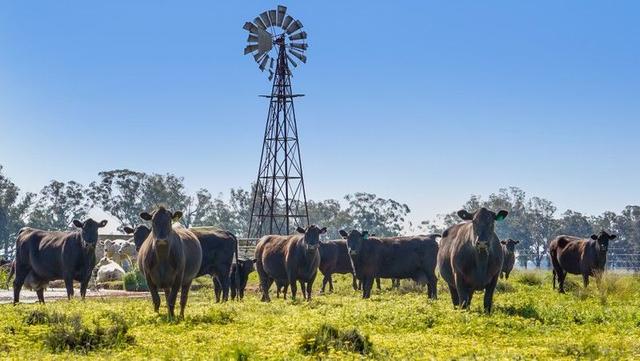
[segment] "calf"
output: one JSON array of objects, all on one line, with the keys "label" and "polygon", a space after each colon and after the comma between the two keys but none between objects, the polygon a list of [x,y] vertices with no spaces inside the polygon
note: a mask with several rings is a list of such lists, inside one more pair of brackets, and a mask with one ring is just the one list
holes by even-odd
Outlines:
[{"label": "calf", "polygon": [[319,269],[323,276],[321,292],[324,293],[326,285],[329,284],[329,291],[333,293],[334,289],[332,279],[332,274],[336,273],[341,274],[352,274],[352,287],[357,291],[357,284],[353,269],[349,255],[347,245],[345,240],[341,239],[339,240],[333,240],[324,242],[320,242],[319,250],[320,252],[320,262]]},{"label": "calf", "polygon": [[510,274],[513,269],[515,262],[515,247],[520,241],[515,241],[511,239],[506,240],[508,241],[501,241],[504,257],[503,264],[500,276],[502,278],[508,279]]},{"label": "calf", "polygon": [[549,247],[549,253],[553,268],[553,288],[556,288],[556,276],[559,282],[559,293],[565,293],[564,284],[567,273],[576,274],[581,274],[583,278],[584,288],[588,286],[590,276],[596,277],[596,281],[599,283],[606,264],[606,254],[608,249],[609,241],[615,239],[617,235],[611,235],[603,230],[599,235],[594,234],[588,239],[583,239],[578,237],[562,235],[557,237],[550,242]]},{"label": "calf", "polygon": [[319,245],[319,237],[326,232],[326,228],[321,229],[312,224],[305,229],[297,227],[298,234],[285,236],[275,235],[268,235],[263,237],[258,241],[255,252],[256,267],[260,280],[263,302],[270,302],[269,289],[274,280],[287,280],[290,288],[292,299],[296,299],[297,287],[296,282],[302,282],[302,290],[304,298],[310,301],[312,288],[320,262]]},{"label": "calf", "polygon": [[240,300],[242,300],[244,296],[244,293],[249,276],[255,269],[254,265],[257,259],[252,259],[246,260],[240,259],[231,266],[230,281],[230,288],[231,298],[236,301],[236,297]]},{"label": "calf", "polygon": [[15,278],[13,283],[14,293],[14,304],[19,302],[19,297],[22,286],[26,283],[30,287],[36,291],[39,302],[44,303],[44,289],[49,282],[63,278],[69,300],[74,295],[73,284],[74,280],[80,282],[80,291],[82,299],[85,298],[87,287],[96,263],[95,249],[98,238],[98,229],[104,227],[107,223],[106,219],[99,223],[89,218],[84,223],[74,219],[73,224],[79,231],[60,232],[44,231],[31,228],[24,228],[19,231],[16,243],[16,255],[14,263]]},{"label": "calf", "polygon": [[340,235],[347,240],[347,245],[352,262],[356,277],[362,281],[363,298],[369,298],[373,284],[375,278],[410,278],[421,284],[427,284],[428,298],[437,299],[437,278],[435,274],[436,259],[438,251],[438,245],[435,239],[440,236],[435,234],[424,236],[379,238],[369,236],[367,231],[360,232],[356,230],[348,232],[341,230]]},{"label": "calf", "polygon": [[145,276],[152,298],[154,309],[158,313],[160,304],[159,289],[163,289],[167,300],[169,319],[175,319],[174,311],[178,290],[181,294],[180,305],[180,317],[183,319],[189,291],[192,280],[197,276],[202,260],[202,249],[196,236],[189,230],[181,226],[172,227],[172,221],[178,221],[183,213],[179,211],[173,213],[161,207],[151,214],[144,212],[140,214],[141,219],[152,222],[151,232],[140,248],[137,259],[139,268]]},{"label": "calf", "polygon": [[485,208],[481,208],[473,213],[461,210],[456,213],[465,222],[452,226],[445,231],[440,242],[440,249],[438,255],[438,264],[441,276],[447,282],[454,307],[461,306],[464,310],[470,307],[473,294],[476,290],[484,290],[484,309],[488,314],[492,311],[493,295],[502,267],[504,256],[502,246],[494,230],[495,222],[504,220],[509,213],[504,210],[495,213]]}]

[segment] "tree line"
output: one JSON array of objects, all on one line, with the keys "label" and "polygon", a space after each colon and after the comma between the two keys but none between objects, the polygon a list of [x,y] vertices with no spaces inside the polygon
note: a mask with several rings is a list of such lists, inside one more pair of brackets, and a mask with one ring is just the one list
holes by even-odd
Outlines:
[{"label": "tree line", "polygon": [[[105,211],[120,222],[119,228],[140,224],[139,212],[151,210],[159,204],[184,212],[183,222],[186,227],[208,225],[227,229],[242,238],[247,235],[253,192],[242,188],[231,189],[226,199],[221,193],[215,196],[204,187],[191,194],[185,189],[184,178],[171,174],[151,174],[125,169],[110,170],[98,173],[98,178],[86,186],[74,181],[64,182],[53,180],[36,193],[24,192],[4,174],[0,164],[0,255],[12,257],[16,232],[25,225],[47,230],[69,230],[72,220],[86,218],[89,211],[95,208]],[[513,187],[490,194],[486,200],[475,194],[461,207],[471,211],[483,206],[493,210],[504,209],[510,212],[506,220],[496,224],[496,232],[501,239],[511,238],[520,240],[519,250],[531,255],[538,266],[546,255],[548,241],[558,234],[569,234],[587,237],[603,228],[619,236],[612,246],[619,253],[640,253],[640,206],[629,205],[619,213],[608,211],[596,216],[583,214],[572,209],[559,214],[553,202],[539,197],[530,197],[521,189]],[[346,194],[342,199],[308,200],[309,222],[328,227],[328,238],[339,238],[338,229],[361,229],[380,236],[391,236],[414,233],[438,233],[459,221],[454,211],[414,225],[406,219],[411,211],[406,204],[367,193]]]}]

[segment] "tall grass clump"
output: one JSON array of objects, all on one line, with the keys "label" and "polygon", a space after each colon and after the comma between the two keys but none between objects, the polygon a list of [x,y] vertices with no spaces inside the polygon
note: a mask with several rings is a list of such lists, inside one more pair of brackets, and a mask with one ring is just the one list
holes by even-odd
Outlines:
[{"label": "tall grass clump", "polygon": [[135,268],[133,270],[126,273],[123,279],[124,289],[127,291],[148,291],[148,286],[145,278],[141,271]]},{"label": "tall grass clump", "polygon": [[120,316],[115,314],[107,315],[110,320],[110,324],[105,327],[98,320],[94,320],[91,326],[84,324],[80,315],[74,315],[67,318],[61,322],[53,324],[51,328],[44,336],[44,343],[47,349],[53,352],[60,352],[69,351],[84,354],[97,350],[115,348],[133,343],[133,337],[128,334],[129,326],[127,322]]},{"label": "tall grass clump", "polygon": [[300,346],[302,353],[309,355],[327,354],[332,350],[356,353],[367,356],[373,355],[373,345],[367,336],[361,334],[357,329],[353,329],[342,331],[330,325],[323,324],[315,331],[308,332],[303,337]]},{"label": "tall grass clump", "polygon": [[543,283],[543,276],[539,273],[541,272],[524,272],[520,273],[516,280],[518,283],[529,286],[541,286]]}]

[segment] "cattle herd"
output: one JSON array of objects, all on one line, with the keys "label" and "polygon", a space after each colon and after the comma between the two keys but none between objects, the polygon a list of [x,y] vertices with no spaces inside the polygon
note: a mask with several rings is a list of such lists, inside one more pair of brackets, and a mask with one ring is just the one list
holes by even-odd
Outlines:
[{"label": "cattle herd", "polygon": [[[216,302],[243,298],[249,274],[256,269],[260,281],[261,301],[270,302],[270,288],[275,282],[277,298],[282,291],[285,300],[289,291],[292,299],[296,299],[299,285],[304,299],[311,300],[313,285],[319,270],[323,275],[321,291],[333,291],[332,274],[351,274],[353,290],[361,289],[363,298],[369,298],[375,281],[388,277],[396,287],[401,279],[409,279],[426,286],[429,299],[437,299],[437,284],[436,267],[448,287],[454,307],[469,308],[475,291],[484,290],[484,311],[491,312],[494,291],[499,278],[508,279],[515,262],[515,248],[518,242],[510,239],[501,241],[495,233],[495,223],[505,219],[509,212],[502,210],[496,212],[483,208],[471,213],[463,209],[457,213],[463,222],[450,227],[441,234],[400,237],[377,237],[364,230],[339,231],[342,239],[326,241],[319,240],[327,230],[314,225],[297,229],[294,235],[267,235],[258,240],[254,259],[239,259],[238,254],[238,240],[232,233],[211,227],[186,228],[177,223],[183,214],[160,207],[152,213],[142,212],[139,217],[150,224],[123,228],[130,235],[137,251],[137,265],[147,281],[155,312],[160,311],[160,291],[164,291],[169,318],[174,318],[175,303],[180,292],[180,317],[184,317],[190,286],[195,277],[206,275],[212,276]],[[80,284],[80,295],[84,299],[96,261],[96,247],[99,229],[107,224],[106,220],[99,222],[89,219],[83,222],[73,221],[76,231],[58,232],[24,228],[17,234],[15,259],[10,264],[9,280],[13,277],[14,304],[19,302],[21,288],[25,285],[36,292],[39,302],[44,303],[44,290],[52,280],[63,280],[70,300],[74,293],[74,280]],[[564,293],[564,284],[567,273],[582,274],[585,288],[591,275],[599,283],[605,267],[608,244],[615,236],[603,231],[586,239],[561,234],[549,243],[549,254],[553,268],[553,288],[559,281],[559,292]]]}]

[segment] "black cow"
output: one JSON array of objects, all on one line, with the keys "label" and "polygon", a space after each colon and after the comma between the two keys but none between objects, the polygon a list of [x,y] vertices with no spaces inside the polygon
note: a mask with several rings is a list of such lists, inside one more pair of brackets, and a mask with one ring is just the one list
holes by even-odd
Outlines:
[{"label": "black cow", "polygon": [[502,266],[504,257],[502,246],[494,230],[495,221],[500,221],[506,218],[508,212],[504,210],[495,213],[485,208],[481,208],[473,213],[461,209],[457,214],[465,222],[452,226],[443,233],[443,237],[440,242],[440,249],[438,255],[438,264],[441,276],[448,284],[454,307],[460,306],[464,309],[469,308],[474,291],[484,289],[484,312],[491,313],[493,295]]},{"label": "black cow", "polygon": [[438,245],[435,239],[440,236],[435,234],[424,236],[379,238],[369,236],[367,231],[360,232],[356,230],[348,232],[341,230],[340,235],[347,240],[347,244],[356,276],[363,284],[363,298],[369,298],[373,284],[375,278],[410,278],[421,284],[427,284],[427,292],[430,299],[437,299],[437,278],[435,274],[436,259],[438,251]]},{"label": "black cow", "polygon": [[63,279],[66,287],[68,299],[74,295],[73,280],[80,282],[80,291],[82,299],[85,298],[87,287],[96,263],[95,249],[98,239],[98,229],[106,226],[107,221],[96,222],[92,218],[82,222],[74,219],[73,224],[80,230],[66,232],[44,231],[27,227],[20,230],[16,242],[15,275],[14,284],[14,304],[19,302],[19,297],[21,289],[24,284],[36,291],[39,302],[44,303],[44,290],[50,281]]},{"label": "black cow", "polygon": [[346,241],[342,239],[336,240],[324,241],[320,242],[320,264],[319,269],[323,276],[321,292],[324,293],[327,283],[329,286],[329,291],[332,292],[334,291],[332,276],[333,273],[344,274],[352,274],[352,287],[357,290],[357,284],[350,258],[348,252]]},{"label": "black cow", "polygon": [[255,270],[254,266],[256,259],[240,259],[235,263],[231,266],[230,281],[230,288],[231,298],[234,300],[238,299],[241,300],[243,299],[245,290],[249,275]]}]

